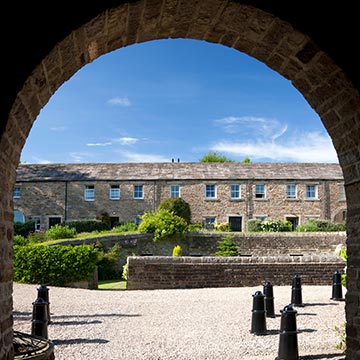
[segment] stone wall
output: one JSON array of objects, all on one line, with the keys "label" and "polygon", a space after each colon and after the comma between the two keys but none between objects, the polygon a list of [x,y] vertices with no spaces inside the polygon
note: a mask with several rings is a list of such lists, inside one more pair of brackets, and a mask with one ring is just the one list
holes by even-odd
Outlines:
[{"label": "stone wall", "polygon": [[[47,180],[16,182],[22,192],[20,198],[14,198],[14,208],[24,213],[26,220],[36,217],[40,219],[42,231],[49,227],[49,217],[59,217],[64,222],[97,218],[104,211],[119,222],[133,222],[135,218],[148,211],[155,211],[160,203],[170,197],[169,186],[176,184],[180,186],[181,197],[190,205],[193,223],[203,223],[206,218],[214,218],[217,223],[229,222],[229,217],[241,218],[242,231],[246,231],[246,223],[248,219],[259,217],[274,219],[280,219],[295,218],[299,224],[305,223],[311,218],[315,218],[343,222],[344,218],[340,216],[346,209],[346,202],[342,196],[343,183],[340,179],[322,181],[314,179],[308,180],[274,180],[258,179],[246,180],[242,179],[232,180],[211,180],[206,179],[194,180],[180,179],[176,181],[164,181],[160,179],[149,181],[138,179],[130,181],[121,181],[121,176],[118,180],[106,181],[100,178],[84,181],[51,181]],[[297,199],[286,199],[286,187],[287,183],[295,183],[297,188]],[[266,199],[259,199],[255,198],[255,184],[260,182],[266,186]],[[306,199],[305,190],[308,184],[316,185],[318,195],[316,199]],[[216,186],[216,199],[205,199],[205,186],[210,183]],[[116,200],[109,199],[109,191],[112,184],[119,185],[121,192],[120,199]],[[84,196],[84,190],[87,185],[94,185],[95,197],[93,201],[85,201]],[[233,183],[240,185],[241,198],[237,199],[230,199],[230,187]],[[133,199],[133,185],[143,185],[144,199]],[[196,176],[192,171],[192,163],[173,164],[179,167],[178,171],[182,170]],[[269,168],[269,177],[274,176]],[[252,166],[256,169],[256,164]]]},{"label": "stone wall", "polygon": [[[100,56],[133,43],[164,38],[190,38],[207,41],[238,50],[256,58],[290,81],[320,117],[334,144],[344,174],[348,203],[348,285],[346,305],[347,339],[347,360],[355,360],[360,358],[360,240],[360,173],[359,161],[360,107],[358,62],[354,60],[353,47],[343,45],[357,42],[356,3],[342,6],[329,2],[324,6],[327,16],[322,16],[323,11],[309,12],[305,2],[286,2],[280,5],[276,2],[247,1],[246,5],[236,1],[225,1],[200,0],[178,2],[142,1],[120,2],[118,7],[112,1],[88,2],[88,6],[77,9],[71,3],[58,6],[56,10],[44,7],[42,3],[33,2],[24,6],[9,2],[13,10],[6,13],[16,32],[8,31],[4,44],[6,76],[2,79],[4,94],[1,104],[0,139],[0,252],[0,360],[13,359],[12,330],[12,220],[13,205],[11,197],[15,171],[18,165],[22,148],[38,114],[58,88],[82,67]],[[41,26],[52,23],[41,32]],[[71,22],[63,20],[71,14]],[[342,26],[333,26],[341,21]]]},{"label": "stone wall", "polygon": [[175,245],[179,245],[182,247],[184,256],[192,256],[196,257],[205,256],[213,256],[217,250],[218,244],[226,233],[234,236],[234,241],[239,245],[240,255],[250,257],[263,256],[296,255],[301,256],[317,254],[332,254],[338,244],[346,244],[346,232],[314,233],[235,233],[201,232],[199,233],[189,233],[187,238],[183,240],[177,239],[172,239],[154,242],[151,235],[142,233],[136,234],[125,234],[75,240],[66,240],[55,244],[70,245],[90,244],[100,241],[109,249],[116,244],[120,245],[122,249],[122,256],[118,264],[118,269],[121,270],[128,256],[136,255],[143,256],[171,256]]},{"label": "stone wall", "polygon": [[331,285],[333,273],[338,269],[341,273],[346,263],[341,258],[333,255],[320,256],[316,255],[298,256],[285,256],[251,257],[145,257],[128,257],[128,277],[127,290],[152,289],[191,288],[260,286],[266,281],[271,281],[273,285],[291,285],[293,274],[300,274],[303,284],[310,285]]}]

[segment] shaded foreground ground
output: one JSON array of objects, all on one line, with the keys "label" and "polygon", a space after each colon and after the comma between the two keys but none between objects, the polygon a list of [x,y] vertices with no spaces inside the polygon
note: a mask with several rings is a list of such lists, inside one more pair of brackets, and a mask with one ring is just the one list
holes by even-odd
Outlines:
[{"label": "shaded foreground ground", "polygon": [[[280,311],[291,301],[291,286],[273,286],[276,318],[266,318],[268,335],[255,335],[250,333],[252,317],[253,294],[258,290],[263,290],[260,284],[256,287],[236,288],[209,288],[205,289],[124,291],[89,290],[53,287],[49,287],[51,322],[48,327],[49,338],[55,345],[55,358],[65,360],[75,359],[80,360],[99,359],[114,360],[118,359],[135,360],[141,359],[152,360],[159,359],[203,360],[207,359],[230,360],[238,359],[257,360],[274,360],[278,354]],[[334,327],[342,327],[345,321],[344,302],[330,300],[332,286],[302,286],[303,307],[297,307],[298,348],[300,359],[331,359],[336,360],[345,358],[335,346],[340,343],[340,334]],[[38,285],[14,284],[14,330],[31,334],[32,303],[36,300]]]}]

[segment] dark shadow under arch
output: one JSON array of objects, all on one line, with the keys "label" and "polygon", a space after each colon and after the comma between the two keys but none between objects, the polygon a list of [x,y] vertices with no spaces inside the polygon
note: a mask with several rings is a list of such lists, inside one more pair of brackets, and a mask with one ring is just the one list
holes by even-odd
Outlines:
[{"label": "dark shadow under arch", "polygon": [[[34,121],[42,108],[59,86],[66,81],[81,67],[103,54],[133,43],[169,37],[179,37],[199,39],[230,46],[258,59],[291,81],[320,116],[333,141],[344,173],[348,211],[348,265],[349,275],[346,311],[349,343],[347,359],[352,360],[359,356],[360,336],[360,324],[354,320],[360,315],[360,264],[359,230],[360,218],[360,156],[358,149],[360,142],[360,128],[359,73],[354,65],[356,59],[359,55],[348,51],[348,44],[356,44],[356,33],[355,8],[326,4],[326,8],[309,9],[307,1],[277,5],[259,1],[248,1],[244,2],[215,0],[173,2],[167,1],[141,1],[121,2],[115,1],[105,1],[100,4],[86,4],[83,8],[76,10],[64,3],[50,9],[50,5],[32,3],[22,4],[20,9],[14,8],[15,4],[9,4],[8,20],[14,19],[13,25],[3,44],[8,56],[4,56],[3,68],[6,73],[2,83],[4,99],[1,105],[0,169],[2,176],[0,180],[0,258],[1,262],[0,291],[3,295],[0,304],[0,318],[2,322],[0,337],[0,360],[11,358],[12,322],[11,318],[12,304],[11,296],[12,280],[12,189],[15,182],[15,172],[21,151]],[[346,21],[342,30],[333,25],[341,19]],[[10,33],[17,26],[19,31]]]}]

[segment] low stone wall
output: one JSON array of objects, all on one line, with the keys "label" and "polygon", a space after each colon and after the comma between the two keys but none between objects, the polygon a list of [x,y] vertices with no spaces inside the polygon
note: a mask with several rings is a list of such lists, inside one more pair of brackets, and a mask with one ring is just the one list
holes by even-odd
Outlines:
[{"label": "low stone wall", "polygon": [[266,280],[271,281],[273,285],[291,285],[294,274],[300,274],[303,284],[312,285],[331,285],[333,273],[338,269],[341,273],[345,265],[344,260],[334,255],[311,255],[301,256],[279,255],[281,256],[247,257],[172,257],[152,256],[128,257],[128,277],[127,290],[150,289],[195,288],[214,287],[241,287],[262,285]]},{"label": "low stone wall", "polygon": [[118,265],[119,271],[126,262],[127,257],[132,255],[143,256],[171,256],[175,245],[181,245],[184,256],[214,256],[217,250],[218,244],[226,234],[231,235],[238,246],[240,255],[247,256],[307,255],[318,254],[332,254],[339,243],[346,245],[346,232],[328,232],[306,233],[289,232],[285,233],[239,233],[241,232],[225,233],[212,231],[210,232],[189,233],[186,239],[182,240],[176,239],[171,239],[154,242],[151,234],[139,233],[113,235],[91,238],[67,240],[55,244],[70,245],[91,244],[99,241],[109,248],[118,243],[122,249],[122,255]]}]

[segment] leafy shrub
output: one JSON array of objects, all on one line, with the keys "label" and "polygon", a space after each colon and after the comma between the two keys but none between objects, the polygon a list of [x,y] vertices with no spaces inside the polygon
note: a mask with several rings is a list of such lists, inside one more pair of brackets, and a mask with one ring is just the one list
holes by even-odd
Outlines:
[{"label": "leafy shrub", "polygon": [[112,229],[112,231],[116,233],[129,232],[133,232],[138,230],[138,224],[137,224],[134,222],[126,222],[124,223],[119,225]]},{"label": "leafy shrub", "polygon": [[[347,261],[347,252],[346,248],[343,244],[339,244],[336,248],[334,252],[335,252],[335,254],[339,255],[343,260]],[[347,266],[345,266],[344,271],[344,273],[340,276],[342,277],[341,281],[343,286],[346,287],[347,273],[346,274]]]},{"label": "leafy shrub", "polygon": [[128,263],[125,263],[123,266],[122,278],[125,280],[127,280],[128,274]]},{"label": "leafy shrub", "polygon": [[121,255],[121,248],[119,244],[115,244],[111,249],[107,250],[103,244],[97,242],[94,247],[98,249],[98,259],[97,263],[98,269],[98,280],[106,280],[117,279],[120,275],[118,270],[116,270],[116,262],[120,259]]},{"label": "leafy shrub", "polygon": [[110,230],[111,228],[111,221],[110,216],[107,212],[103,212],[96,217],[97,219],[98,220],[104,224],[105,228],[105,230]]},{"label": "leafy shrub", "polygon": [[247,221],[247,231],[250,232],[261,232],[262,230],[262,229],[261,225],[262,221],[257,219],[251,219]]},{"label": "leafy shrub", "polygon": [[29,243],[30,244],[40,243],[45,241],[47,240],[46,235],[45,233],[37,232],[32,232],[34,233],[30,233],[28,237]]},{"label": "leafy shrub", "polygon": [[300,225],[296,228],[296,231],[301,232],[330,232],[345,231],[346,229],[346,224],[338,223],[333,223],[329,221],[325,220],[315,219],[310,219],[307,223]]},{"label": "leafy shrub", "polygon": [[202,224],[189,224],[188,227],[188,232],[198,232],[202,230],[203,230],[203,228]]},{"label": "leafy shrub", "polygon": [[261,225],[262,231],[267,232],[280,232],[291,231],[292,229],[292,225],[290,221],[286,220],[276,219],[277,220],[267,219],[263,221],[262,220]]},{"label": "leafy shrub", "polygon": [[64,225],[56,224],[46,231],[46,238],[50,240],[65,239],[70,238],[74,238],[76,234],[76,230],[75,228],[71,228],[67,225]]},{"label": "leafy shrub", "polygon": [[28,245],[29,241],[27,238],[21,235],[15,235],[14,238],[14,247],[15,245],[22,246]]},{"label": "leafy shrub", "polygon": [[182,249],[180,245],[176,245],[173,249],[172,256],[178,257],[176,256],[182,256]]},{"label": "leafy shrub", "polygon": [[15,222],[14,225],[14,235],[20,235],[26,238],[27,236],[28,238],[29,234],[35,231],[35,223],[33,220],[29,220],[24,223],[19,222]]},{"label": "leafy shrub", "polygon": [[218,250],[215,254],[219,256],[238,256],[239,253],[237,244],[233,241],[233,236],[229,235],[224,235],[222,239],[218,244]]},{"label": "leafy shrub", "polygon": [[14,248],[14,280],[18,282],[34,284],[45,284],[57,286],[63,286],[67,283],[71,282],[80,281],[88,278],[95,271],[98,258],[97,250],[92,246],[88,245],[70,246],[60,246],[62,245],[48,246],[43,245],[35,246],[16,246]]},{"label": "leafy shrub", "polygon": [[108,229],[108,225],[98,220],[79,220],[77,221],[67,222],[69,223],[65,224],[71,228],[75,228],[76,229],[76,233],[92,232],[97,231],[103,231]]},{"label": "leafy shrub", "polygon": [[190,206],[186,201],[181,198],[169,198],[169,199],[162,201],[159,205],[157,210],[160,210],[165,209],[182,218],[189,224],[191,220],[191,213]]},{"label": "leafy shrub", "polygon": [[139,232],[152,233],[153,235],[153,240],[156,241],[172,237],[185,237],[187,229],[187,225],[186,221],[182,218],[165,209],[161,209],[156,212],[148,212],[141,216],[142,220],[138,228]]},{"label": "leafy shrub", "polygon": [[230,230],[230,225],[227,223],[218,223],[220,224],[215,224],[214,226],[216,231],[223,232],[229,232]]}]

